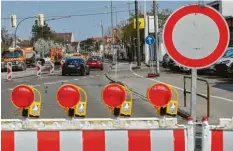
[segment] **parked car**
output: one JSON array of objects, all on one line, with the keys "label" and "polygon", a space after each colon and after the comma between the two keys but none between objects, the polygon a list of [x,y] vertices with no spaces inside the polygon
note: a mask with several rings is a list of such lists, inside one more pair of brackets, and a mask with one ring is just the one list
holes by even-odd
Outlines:
[{"label": "parked car", "polygon": [[165,54],[163,57],[162,66],[165,68],[167,68],[169,63],[170,58],[168,54]]},{"label": "parked car", "polygon": [[233,78],[233,61],[228,69],[229,76]]},{"label": "parked car", "polygon": [[102,70],[104,69],[102,59],[98,56],[93,56],[89,58],[87,62],[88,65],[90,69],[97,69],[95,68]]},{"label": "parked car", "polygon": [[90,70],[84,59],[78,58],[70,58],[66,59],[66,60],[62,68],[62,75],[65,76],[67,74],[71,75],[72,74],[79,74],[83,76],[88,75],[90,74]]},{"label": "parked car", "polygon": [[229,70],[231,67],[232,62],[233,64],[233,47],[232,49],[228,49],[223,58],[218,61],[215,66],[216,72],[217,75],[224,76],[228,76],[229,74]]},{"label": "parked car", "polygon": [[[218,64],[223,61],[227,58],[233,54],[233,48],[231,47],[229,47],[226,52],[221,59],[214,64],[208,67],[202,69],[198,69],[198,73],[208,74],[211,75],[216,74],[220,74],[218,73],[223,71],[219,70],[219,68],[222,68],[220,64],[220,67]],[[225,74],[227,74],[226,72],[228,71],[225,71]],[[218,67],[218,71],[216,71],[217,69]],[[227,69],[222,69],[225,70]]]}]

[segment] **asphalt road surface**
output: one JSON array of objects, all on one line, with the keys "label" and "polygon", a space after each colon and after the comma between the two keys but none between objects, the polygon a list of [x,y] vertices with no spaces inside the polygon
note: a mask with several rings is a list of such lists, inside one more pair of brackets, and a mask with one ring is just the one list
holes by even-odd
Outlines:
[{"label": "asphalt road surface", "polygon": [[[113,117],[106,106],[102,103],[101,94],[103,87],[108,84],[109,80],[105,77],[105,73],[107,73],[109,69],[108,65],[106,63],[103,71],[96,69],[91,71],[89,76],[79,76],[75,75],[71,76],[61,76],[61,72],[58,72],[53,76],[48,75],[50,74],[42,75],[40,79],[35,76],[27,76],[22,78],[16,78],[9,82],[4,79],[1,80],[2,84],[2,90],[1,88],[2,98],[2,108],[1,119],[14,119],[21,118],[21,114],[12,104],[10,100],[10,93],[14,87],[20,84],[26,84],[31,85],[40,91],[42,95],[42,103],[41,114],[40,118],[64,118],[68,116],[63,110],[57,103],[56,98],[56,92],[62,84],[74,84],[79,86],[84,89],[87,93],[88,97],[87,110],[87,118],[104,118]],[[132,117],[156,117],[156,112],[152,106],[147,102],[142,100],[138,97],[134,95],[133,112]]]}]

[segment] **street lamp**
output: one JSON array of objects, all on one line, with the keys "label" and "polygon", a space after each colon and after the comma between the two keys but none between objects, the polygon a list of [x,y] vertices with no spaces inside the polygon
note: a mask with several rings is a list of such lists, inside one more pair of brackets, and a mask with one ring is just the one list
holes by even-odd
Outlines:
[{"label": "street lamp", "polygon": [[15,43],[14,47],[16,48],[17,42],[17,30],[20,24],[24,21],[28,19],[35,18],[37,16],[32,16],[34,17],[27,17],[21,20],[16,26],[16,27],[14,35]]},{"label": "street lamp", "polygon": [[[116,7],[112,7],[113,8],[115,9],[116,19],[116,27],[117,25],[117,20],[118,22],[117,17],[117,8]],[[112,6],[105,6],[105,8],[112,8],[110,7]]]}]

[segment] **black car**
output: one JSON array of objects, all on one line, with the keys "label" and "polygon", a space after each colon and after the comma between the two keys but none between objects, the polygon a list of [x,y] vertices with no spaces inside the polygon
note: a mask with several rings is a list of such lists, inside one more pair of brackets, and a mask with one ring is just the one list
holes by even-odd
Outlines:
[{"label": "black car", "polygon": [[90,71],[88,65],[87,65],[85,60],[80,58],[70,58],[66,59],[66,60],[62,68],[62,75],[65,76],[67,74],[71,75],[72,74],[79,74],[83,76],[91,74],[90,73]]}]

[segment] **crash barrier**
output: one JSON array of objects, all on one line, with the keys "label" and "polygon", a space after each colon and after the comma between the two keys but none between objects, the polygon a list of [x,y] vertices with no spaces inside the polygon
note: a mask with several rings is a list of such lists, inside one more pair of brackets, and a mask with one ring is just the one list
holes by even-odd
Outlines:
[{"label": "crash barrier", "polygon": [[193,126],[191,121],[186,125],[177,125],[177,118],[124,118],[112,119],[106,118],[104,119],[75,119],[71,120],[61,119],[39,119],[17,120],[2,120],[1,145],[1,150],[4,151],[66,151],[70,150],[83,151],[153,151],[157,150],[162,151],[194,151],[194,144]]},{"label": "crash barrier", "polygon": [[[198,81],[201,81],[206,83],[207,89],[207,95],[202,94],[198,93],[196,94],[199,96],[207,100],[207,117],[210,117],[210,86],[208,81],[204,79],[200,78],[197,78]],[[184,92],[183,90],[184,96],[184,107],[188,106],[187,105],[187,93],[191,94],[191,91],[188,91],[186,88],[186,79],[191,79],[191,76],[184,76]]]},{"label": "crash barrier", "polygon": [[[12,90],[11,96],[11,100],[14,106],[22,112],[23,119],[11,119],[1,120],[1,151],[47,151],[45,150],[53,151],[73,150],[82,151],[103,151],[107,150],[112,151],[116,150],[137,151],[167,150],[170,151],[194,151],[195,145],[195,124],[202,124],[202,151],[232,151],[233,125],[233,119],[220,119],[220,124],[216,126],[208,125],[207,118],[203,118],[203,123],[193,123],[192,118],[188,118],[188,123],[185,125],[179,125],[176,118],[166,118],[165,115],[169,113],[167,109],[171,106],[172,102],[178,106],[178,97],[172,98],[172,86],[161,84],[154,84],[148,88],[147,95],[149,101],[161,116],[158,118],[123,118],[119,116],[115,119],[104,118],[86,119],[81,119],[76,117],[83,117],[86,115],[87,95],[85,91],[78,86],[70,84],[64,84],[57,90],[57,102],[68,114],[72,118],[62,119],[37,119],[31,117],[39,117],[41,109],[41,95],[39,91],[31,86],[25,85],[19,85]],[[126,96],[128,87],[118,83],[110,83],[103,89],[102,94],[103,101],[110,109],[115,108],[122,108],[127,98]],[[129,100],[132,104],[132,97],[129,90]],[[39,97],[37,101],[35,97],[35,91]],[[130,116],[132,111],[132,105],[131,109]]]},{"label": "crash barrier", "polygon": [[55,68],[54,61],[50,61],[50,75],[54,75]]},{"label": "crash barrier", "polygon": [[40,77],[42,73],[41,66],[41,61],[37,61],[36,69],[37,73],[37,77]]},{"label": "crash barrier", "polygon": [[205,116],[203,119],[202,117],[202,151],[232,151],[233,149],[233,116],[232,119],[220,119],[220,121],[219,125],[210,125],[208,124],[208,120]]},{"label": "crash barrier", "polygon": [[12,62],[7,62],[7,80],[12,80]]},{"label": "crash barrier", "polygon": [[61,60],[61,64],[60,68],[62,71],[63,66],[65,62],[65,60]]}]

